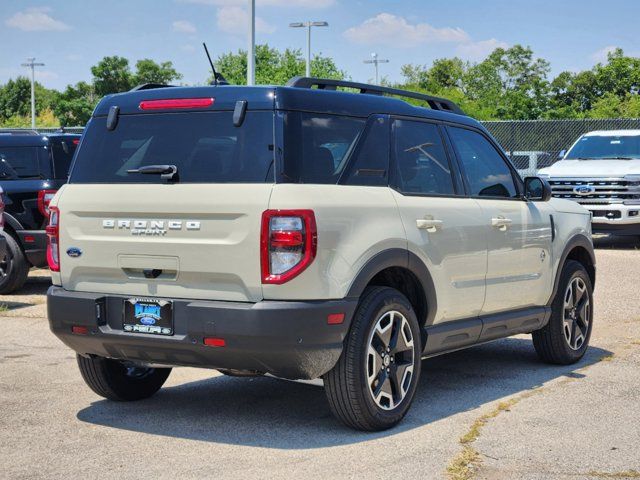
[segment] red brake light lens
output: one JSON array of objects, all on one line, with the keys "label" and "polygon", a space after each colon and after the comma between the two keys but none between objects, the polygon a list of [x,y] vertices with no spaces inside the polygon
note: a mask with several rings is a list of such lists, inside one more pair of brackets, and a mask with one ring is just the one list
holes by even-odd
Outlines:
[{"label": "red brake light lens", "polygon": [[142,110],[178,109],[183,109],[207,107],[213,105],[214,101],[214,98],[186,98],[182,99],[169,99],[147,100],[141,101],[138,107]]},{"label": "red brake light lens", "polygon": [[49,205],[56,193],[56,190],[40,190],[38,193],[38,208],[42,215],[48,218],[50,214]]},{"label": "red brake light lens", "polygon": [[51,271],[58,272],[60,271],[59,240],[59,220],[60,216],[59,211],[56,207],[50,207],[49,223],[46,228],[46,233],[48,237],[47,250],[46,255],[48,264]]},{"label": "red brake light lens", "polygon": [[313,262],[317,252],[317,230],[314,212],[310,210],[267,210],[262,214],[261,237],[261,260],[262,284],[282,284],[297,276]]}]

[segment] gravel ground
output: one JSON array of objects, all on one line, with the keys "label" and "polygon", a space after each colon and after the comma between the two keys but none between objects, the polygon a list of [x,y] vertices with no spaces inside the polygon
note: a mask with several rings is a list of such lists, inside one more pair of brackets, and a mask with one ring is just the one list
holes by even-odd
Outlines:
[{"label": "gravel ground", "polygon": [[366,434],[349,431],[332,418],[321,387],[267,378],[245,379],[224,377],[212,371],[185,368],[175,369],[166,385],[153,399],[127,404],[104,401],[85,387],[76,368],[74,355],[48,331],[43,293],[49,285],[46,272],[34,272],[21,295],[0,297],[10,310],[1,313],[0,366],[0,478],[189,478],[216,477],[249,479],[303,474],[306,478],[337,478],[386,477],[400,474],[415,478],[559,479],[640,478],[640,305],[635,299],[639,287],[640,253],[632,244],[599,242],[595,322],[592,346],[582,363],[568,367],[547,366],[538,362],[529,337],[524,335],[425,361],[416,401],[403,424],[389,432]]}]

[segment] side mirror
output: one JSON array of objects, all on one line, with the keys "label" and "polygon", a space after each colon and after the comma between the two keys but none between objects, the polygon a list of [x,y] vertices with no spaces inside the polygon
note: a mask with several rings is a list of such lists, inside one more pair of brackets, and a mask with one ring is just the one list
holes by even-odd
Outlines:
[{"label": "side mirror", "polygon": [[562,160],[565,156],[567,152],[567,150],[566,149],[562,149],[558,154],[557,160]]},{"label": "side mirror", "polygon": [[552,196],[552,192],[550,184],[545,179],[538,177],[528,177],[524,178],[525,194],[526,199],[532,201],[541,201],[545,202],[550,200]]}]

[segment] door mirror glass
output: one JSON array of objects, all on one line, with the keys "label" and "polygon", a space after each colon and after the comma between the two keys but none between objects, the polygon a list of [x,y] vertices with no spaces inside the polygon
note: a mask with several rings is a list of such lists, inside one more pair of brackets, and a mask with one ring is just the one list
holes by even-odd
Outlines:
[{"label": "door mirror glass", "polygon": [[558,157],[557,158],[558,160],[562,160],[565,156],[567,152],[567,151],[565,148],[558,153]]},{"label": "door mirror glass", "polygon": [[545,179],[538,177],[527,177],[524,179],[525,189],[525,195],[528,200],[535,201],[546,201],[550,200],[552,193],[551,188],[549,184]]}]

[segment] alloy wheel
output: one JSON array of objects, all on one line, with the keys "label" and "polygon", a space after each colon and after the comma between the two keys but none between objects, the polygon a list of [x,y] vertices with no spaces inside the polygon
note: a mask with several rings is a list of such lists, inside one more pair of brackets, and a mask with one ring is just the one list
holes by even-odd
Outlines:
[{"label": "alloy wheel", "polygon": [[570,348],[574,350],[579,350],[584,344],[587,338],[588,333],[591,310],[589,295],[586,284],[582,278],[574,277],[567,287],[564,297],[563,322],[563,330],[565,339]]},{"label": "alloy wheel", "polygon": [[397,311],[390,311],[383,314],[376,323],[369,337],[368,348],[365,368],[367,385],[371,396],[376,405],[385,410],[391,410],[397,407],[405,398],[413,380],[413,374],[415,357],[413,336],[408,322],[404,315]]}]

